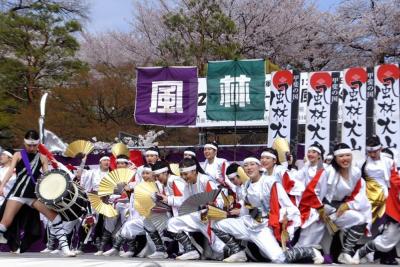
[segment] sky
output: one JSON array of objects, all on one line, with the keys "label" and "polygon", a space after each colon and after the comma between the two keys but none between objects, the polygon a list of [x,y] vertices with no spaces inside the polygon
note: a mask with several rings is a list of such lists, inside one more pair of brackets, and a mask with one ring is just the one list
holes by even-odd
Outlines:
[{"label": "sky", "polygon": [[[126,32],[128,32],[130,29],[129,21],[131,20],[134,10],[133,4],[133,0],[89,0],[90,10],[90,20],[86,24],[86,29],[91,33],[97,33],[112,30]],[[317,0],[317,4],[320,9],[324,11],[329,11],[333,5],[337,4],[341,0]],[[147,0],[140,0],[145,1]]]},{"label": "sky", "polygon": [[128,32],[130,28],[129,21],[132,20],[133,8],[133,0],[89,0],[90,16],[89,14],[90,20],[86,24],[86,30],[92,33],[105,32],[103,31],[114,30],[119,31]]}]

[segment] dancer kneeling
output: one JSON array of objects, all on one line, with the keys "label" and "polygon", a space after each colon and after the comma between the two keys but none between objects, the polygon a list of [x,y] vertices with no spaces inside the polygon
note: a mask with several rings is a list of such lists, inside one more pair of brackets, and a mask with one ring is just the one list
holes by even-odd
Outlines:
[{"label": "dancer kneeling", "polygon": [[349,146],[342,142],[334,147],[334,158],[330,167],[325,171],[322,167],[318,170],[315,176],[308,184],[300,202],[300,208],[302,215],[302,229],[299,240],[296,246],[302,246],[319,245],[324,235],[326,228],[332,233],[333,228],[339,227],[344,233],[343,240],[342,251],[338,259],[339,263],[349,264],[353,263],[354,248],[359,240],[363,235],[367,225],[371,224],[371,206],[366,195],[365,183],[361,176],[361,171],[356,167],[352,167],[352,152]]},{"label": "dancer kneeling", "polygon": [[[247,260],[244,249],[241,244],[241,240],[254,242],[259,248],[262,254],[270,259],[273,263],[284,263],[295,262],[300,260],[309,259],[319,264],[323,262],[323,258],[317,249],[310,248],[296,248],[284,251],[280,246],[277,240],[281,239],[282,230],[287,232],[292,236],[294,232],[294,228],[300,225],[300,213],[296,206],[292,203],[282,186],[274,177],[263,175],[259,160],[255,158],[251,157],[244,160],[244,169],[247,175],[250,179],[245,183],[243,196],[245,201],[251,210],[249,215],[245,215],[238,218],[229,218],[216,222],[213,227],[215,234],[225,243],[229,250],[229,257],[223,260],[227,262],[239,262]],[[287,225],[287,229],[281,229],[281,223],[283,226]]]},{"label": "dancer kneeling", "polygon": [[[224,246],[223,242],[217,237],[210,233],[211,230],[208,224],[202,221],[201,216],[201,212],[197,211],[184,215],[172,218],[168,221],[167,232],[174,240],[179,242],[183,246],[184,254],[175,258],[179,260],[188,260],[199,259],[200,255],[191,242],[190,238],[186,233],[200,232],[206,237],[210,238],[210,245],[214,253],[222,255]],[[181,177],[187,182],[185,190],[184,189],[182,201],[186,199],[190,196],[199,193],[210,192],[218,188],[216,184],[211,177],[204,173],[204,171],[200,166],[196,160],[185,158],[179,164]],[[223,200],[219,198],[217,206],[223,207]]]}]

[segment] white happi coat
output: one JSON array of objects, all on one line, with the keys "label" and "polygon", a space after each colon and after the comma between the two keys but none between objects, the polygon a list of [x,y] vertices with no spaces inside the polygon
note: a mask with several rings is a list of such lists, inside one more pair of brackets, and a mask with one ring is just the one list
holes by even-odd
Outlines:
[{"label": "white happi coat", "polygon": [[[309,186],[305,189],[315,192],[314,200],[320,206],[324,206],[326,212],[334,223],[341,229],[346,229],[356,225],[366,224],[369,230],[372,222],[371,210],[371,206],[367,198],[365,181],[361,178],[361,171],[356,167],[351,167],[351,172],[349,176],[349,180],[344,179],[331,165],[323,173],[313,188],[311,188],[313,183],[309,183]],[[315,208],[310,208],[308,216],[302,215],[303,219],[302,230],[299,240],[296,246],[305,246],[318,245],[322,240],[325,230],[325,224],[319,220],[319,214]],[[329,202],[339,202],[348,204],[349,210],[345,211],[340,217],[337,217],[335,208],[328,204],[323,205],[324,198]],[[309,205],[302,200],[300,207],[301,211],[303,206]]]},{"label": "white happi coat", "polygon": [[391,159],[383,156],[378,160],[373,160],[369,157],[367,158],[364,170],[367,177],[372,178],[377,181],[382,188],[386,199],[388,195],[388,189],[390,186],[390,174],[394,161]]},{"label": "white happi coat", "polygon": [[[294,178],[298,181],[302,182],[305,188],[308,184],[315,176],[317,172],[318,164],[311,166],[309,162],[307,162],[302,168],[295,173],[295,177]],[[325,169],[328,168],[328,165],[324,163],[323,166]]]},{"label": "white happi coat", "polygon": [[279,214],[279,221],[281,222],[285,215],[291,223],[287,229],[290,235],[293,236],[295,227],[300,226],[300,213],[297,207],[291,201],[280,183],[276,182],[275,177],[264,175],[256,182],[247,181],[244,187],[245,191],[243,195],[246,201],[254,208],[258,208],[261,213],[262,219],[260,223],[248,215],[244,215],[238,218],[230,218],[219,221],[215,223],[214,228],[229,234],[240,240],[245,240],[254,242],[259,248],[262,254],[270,259],[274,262],[282,262],[284,258],[283,252],[276,239],[271,228],[268,224],[269,220],[268,217],[270,209],[271,191],[274,185],[276,186],[278,202],[280,207]]},{"label": "white happi coat", "polygon": [[84,170],[81,177],[80,184],[85,190],[87,192],[96,192],[98,191],[101,180],[103,178],[107,175],[109,171],[103,171],[99,168],[91,170]]},{"label": "white happi coat", "polygon": [[213,163],[208,163],[210,162],[206,159],[202,165],[203,170],[219,185],[222,180],[233,190],[235,186],[233,184],[226,176],[225,173],[229,165],[229,163],[226,159],[215,157]]},{"label": "white happi coat", "polygon": [[[209,227],[212,227],[201,220],[201,211],[191,213],[182,216],[172,217],[168,222],[167,230],[173,233],[188,232],[194,232],[199,231],[203,233],[206,237],[208,236],[211,240],[210,244],[213,250],[217,252],[222,253],[225,245],[219,238],[214,235],[209,236]],[[197,193],[207,192],[218,188],[216,182],[209,176],[204,174],[198,173],[197,177],[197,181],[195,184],[187,183],[185,187],[182,200],[184,201],[186,199],[190,196]],[[216,206],[223,207],[223,202],[222,198],[218,197],[216,201]]]}]

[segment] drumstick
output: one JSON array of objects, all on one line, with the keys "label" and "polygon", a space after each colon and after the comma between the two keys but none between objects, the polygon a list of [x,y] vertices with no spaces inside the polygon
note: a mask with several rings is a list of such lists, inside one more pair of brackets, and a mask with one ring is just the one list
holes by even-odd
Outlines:
[{"label": "drumstick", "polygon": [[87,244],[92,233],[95,227],[94,223],[90,228],[88,232],[84,241],[84,244]]}]

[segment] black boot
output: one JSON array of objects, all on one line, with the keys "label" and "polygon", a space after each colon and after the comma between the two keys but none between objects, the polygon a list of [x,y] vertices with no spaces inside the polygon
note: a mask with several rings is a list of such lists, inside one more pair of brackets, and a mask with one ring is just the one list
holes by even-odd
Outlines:
[{"label": "black boot", "polygon": [[102,246],[101,245],[102,241],[101,243],[102,238],[100,237],[96,237],[95,241],[95,245],[98,251],[100,251]]},{"label": "black boot", "polygon": [[321,264],[323,263],[323,259],[322,255],[320,255],[318,251],[310,247],[294,247],[284,252],[285,259],[284,262],[287,263],[291,263],[302,262],[306,261],[309,262],[313,262],[317,264]]},{"label": "black boot", "polygon": [[56,236],[49,232],[51,231],[49,229],[47,244],[47,248],[50,250],[55,250],[57,247],[57,240]]},{"label": "black boot", "polygon": [[213,231],[217,237],[223,241],[228,249],[227,251],[228,255],[226,255],[226,258],[241,251],[245,249],[241,244],[242,243],[238,240],[237,240],[232,236],[222,231],[215,229],[213,229]]},{"label": "black boot", "polygon": [[99,250],[104,252],[106,247],[112,240],[112,233],[104,229],[101,240],[100,248]]},{"label": "black boot", "polygon": [[160,235],[157,230],[153,232],[147,232],[149,235],[151,239],[154,243],[156,248],[156,252],[165,252],[166,250]]},{"label": "black boot", "polygon": [[397,261],[396,260],[397,252],[396,254],[396,249],[395,247],[389,251],[385,253],[383,253],[383,257],[381,257],[380,262],[381,264],[388,265],[398,265]]},{"label": "black boot", "polygon": [[357,255],[356,255],[358,259],[362,259],[363,258],[368,254],[376,251],[376,247],[374,241],[372,240],[370,241],[369,241],[364,245],[357,251]]},{"label": "black boot", "polygon": [[122,237],[119,232],[118,232],[115,237],[113,243],[113,248],[117,249],[115,250],[120,250],[121,247],[125,241],[125,238]]},{"label": "black boot", "polygon": [[364,233],[364,231],[366,224],[361,224],[363,225],[357,225],[352,227],[348,229],[344,232],[343,241],[342,253],[349,254],[347,255],[353,256],[354,254],[354,248],[356,245],[358,241],[362,236]]},{"label": "black boot", "polygon": [[190,238],[189,237],[186,233],[183,232],[179,233],[175,233],[169,232],[169,235],[172,236],[173,239],[180,243],[183,247],[185,253],[192,251],[195,251],[195,249],[191,242]]}]

